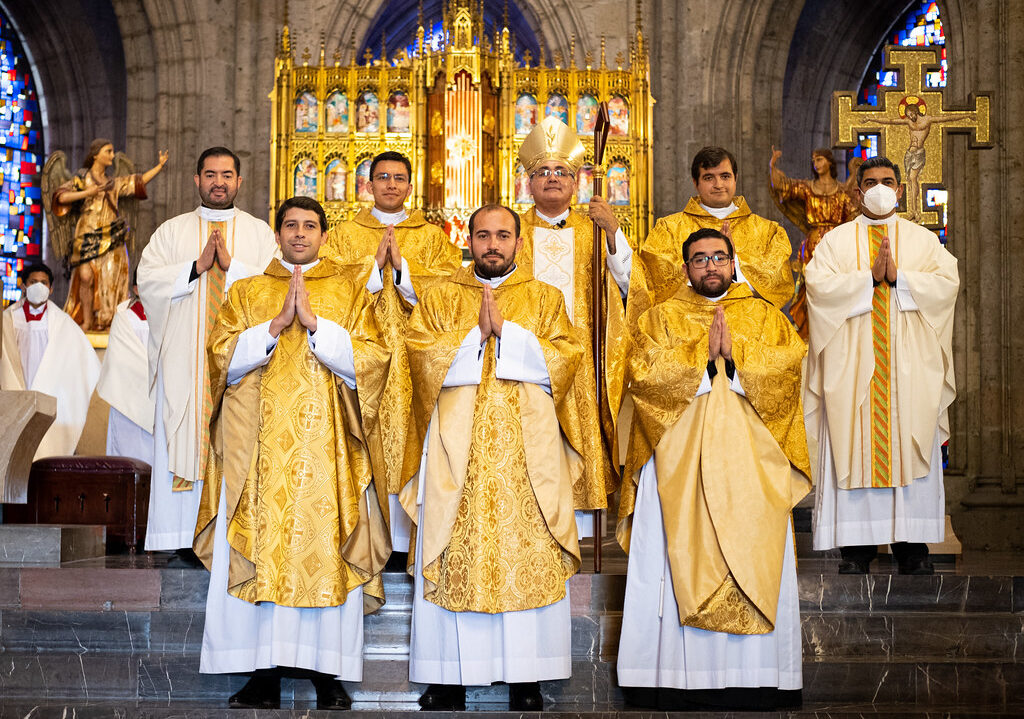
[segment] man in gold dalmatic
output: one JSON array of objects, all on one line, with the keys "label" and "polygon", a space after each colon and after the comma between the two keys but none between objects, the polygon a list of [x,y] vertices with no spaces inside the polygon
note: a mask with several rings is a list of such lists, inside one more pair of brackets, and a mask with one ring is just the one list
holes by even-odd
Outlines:
[{"label": "man in gold dalmatic", "polygon": [[738,166],[734,156],[726,149],[708,146],[701,149],[692,160],[691,173],[697,196],[691,198],[683,211],[658,220],[643,244],[631,280],[628,314],[631,327],[637,317],[652,306],[672,297],[687,279],[680,247],[689,234],[701,228],[714,228],[730,238],[736,254],[736,281],[748,284],[755,294],[780,309],[793,297],[794,283],[789,259],[793,249],[785,230],[778,224],[753,213],[742,196],[736,195]]},{"label": "man in gold dalmatic", "polygon": [[682,245],[681,254],[689,284],[639,318],[627,376],[635,410],[619,512],[618,539],[629,555],[617,673],[629,702],[669,710],[704,708],[769,709],[799,703],[802,683],[799,607],[790,512],[811,486],[800,393],[804,344],[782,311],[754,296],[746,283],[733,282],[734,249],[724,234],[708,227],[693,232]]},{"label": "man in gold dalmatic", "polygon": [[[522,245],[518,215],[503,206],[485,206],[472,214],[469,225],[473,265],[460,270],[444,284],[426,293],[411,316],[407,343],[414,393],[404,475],[417,477],[402,489],[402,505],[415,521],[414,593],[410,650],[410,681],[431,684],[419,701],[425,709],[464,709],[466,685],[510,684],[510,710],[540,710],[543,704],[538,681],[569,677],[571,669],[569,579],[581,564],[572,490],[583,477],[583,429],[572,383],[583,352],[566,312],[562,293],[526,273],[515,261]],[[603,492],[602,485],[585,490]]]},{"label": "man in gold dalmatic", "polygon": [[[570,207],[577,188],[576,178],[586,153],[575,132],[555,117],[548,116],[524,139],[518,157],[529,176],[535,206],[521,216],[523,245],[518,262],[522,270],[562,291],[568,315],[584,352],[572,389],[581,416],[585,480],[574,489],[580,537],[592,536],[593,523],[585,520],[585,511],[607,507],[606,496],[618,489],[618,464],[613,420],[617,416],[622,393],[626,335],[623,302],[628,293],[633,251],[608,202],[598,195],[591,198],[588,218]],[[598,408],[592,339],[593,313],[593,224],[595,220],[605,235],[600,261],[607,263],[607,271],[603,288],[606,330],[606,355],[603,404]]]},{"label": "man in gold dalmatic", "polygon": [[420,210],[407,211],[403,205],[412,192],[410,162],[403,154],[386,150],[371,161],[369,188],[374,198],[373,208],[362,208],[355,217],[332,228],[323,251],[324,255],[353,268],[359,280],[373,295],[373,309],[385,343],[392,355],[388,381],[381,403],[379,413],[384,452],[382,475],[378,478],[389,494],[393,551],[408,552],[410,523],[396,499],[403,482],[401,473],[412,392],[405,346],[405,335],[409,316],[423,291],[447,277],[461,266],[461,253],[438,226],[428,222]]},{"label": "man in gold dalmatic", "polygon": [[372,479],[371,456],[380,460],[377,408],[390,360],[380,341],[368,293],[329,260],[317,258],[327,223],[323,208],[313,199],[297,197],[284,201],[276,213],[276,235],[283,259],[272,259],[263,274],[233,283],[207,344],[215,411],[211,432],[212,447],[196,529],[194,550],[211,571],[200,671],[205,673],[254,672],[252,679],[228,702],[233,707],[277,707],[280,699],[280,667],[298,668],[315,683],[318,708],[345,709],[352,703],[339,680],[360,681],[362,673],[363,615],[384,603],[380,574],[390,551],[384,490]]}]

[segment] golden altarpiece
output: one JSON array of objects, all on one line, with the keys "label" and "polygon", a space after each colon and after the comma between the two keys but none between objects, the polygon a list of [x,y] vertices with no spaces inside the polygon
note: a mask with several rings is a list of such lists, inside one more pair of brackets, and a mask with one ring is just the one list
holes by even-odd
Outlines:
[{"label": "golden altarpiece", "polygon": [[[557,51],[549,64],[542,51],[535,65],[528,50],[517,60],[513,51],[507,22],[491,36],[485,32],[482,1],[450,0],[445,10],[439,41],[428,42],[421,18],[411,52],[407,47],[391,58],[375,58],[368,49],[361,63],[342,65],[338,54],[328,65],[322,40],[317,63],[312,63],[308,49],[296,61],[287,23],[282,31],[275,66],[271,138],[271,209],[291,195],[306,195],[322,202],[331,224],[348,218],[373,201],[367,187],[371,157],[385,150],[399,150],[413,161],[414,191],[407,205],[424,210],[430,220],[442,226],[457,245],[464,246],[467,216],[481,204],[499,202],[522,212],[532,204],[526,173],[516,159],[521,142],[540,119],[553,114],[577,130],[589,154],[578,176],[576,204],[585,204],[591,196],[594,172],[604,172],[605,193],[628,237],[645,237],[652,224],[652,109],[647,52],[639,21],[627,59],[620,53],[609,68],[602,37],[600,58],[588,53],[578,67],[574,39],[567,58]],[[611,126],[603,167],[593,166],[593,131],[601,101],[608,103]]]}]

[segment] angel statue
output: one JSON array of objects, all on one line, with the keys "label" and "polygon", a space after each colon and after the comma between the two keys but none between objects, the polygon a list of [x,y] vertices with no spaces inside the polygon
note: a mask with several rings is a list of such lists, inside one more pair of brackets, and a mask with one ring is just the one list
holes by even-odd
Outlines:
[{"label": "angel statue", "polygon": [[[137,208],[136,200],[147,198],[146,186],[163,168],[168,159],[168,151],[160,151],[157,165],[140,175],[136,173],[134,166],[124,153],[115,153],[112,143],[104,138],[92,142],[80,169],[73,175],[68,171],[66,155],[58,150],[48,158],[42,173],[42,191],[53,251],[71,268],[71,282],[64,310],[87,332],[102,332],[108,330],[117,306],[129,296],[129,250],[132,246]],[[113,165],[113,177],[107,171]]]},{"label": "angel statue", "polygon": [[814,149],[811,156],[812,180],[790,179],[776,166],[783,153],[773,147],[770,163],[770,193],[783,214],[805,234],[794,265],[796,277],[796,289],[790,310],[795,325],[801,337],[806,340],[809,335],[805,302],[804,268],[811,258],[815,247],[824,234],[838,225],[852,220],[859,212],[855,194],[857,169],[862,161],[855,157],[848,167],[848,180],[841,184],[837,179],[837,170],[832,150],[826,147]]}]

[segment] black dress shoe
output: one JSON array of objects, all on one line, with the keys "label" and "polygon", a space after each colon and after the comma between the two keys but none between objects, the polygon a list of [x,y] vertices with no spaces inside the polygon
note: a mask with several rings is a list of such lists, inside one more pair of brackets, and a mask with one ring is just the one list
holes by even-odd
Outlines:
[{"label": "black dress shoe", "polygon": [[431,684],[421,696],[418,701],[423,710],[432,711],[465,711],[465,704],[466,690],[464,686],[458,685]]},{"label": "black dress shoe", "polygon": [[869,563],[859,562],[854,560],[842,559],[838,566],[838,574],[869,574]]},{"label": "black dress shoe", "polygon": [[312,679],[317,698],[317,709],[326,710],[347,710],[351,708],[352,700],[341,682],[327,675],[322,675]]},{"label": "black dress shoe", "polygon": [[512,711],[542,711],[544,703],[538,682],[528,682],[524,683],[509,683],[509,709]]},{"label": "black dress shoe", "polygon": [[280,675],[272,670],[256,670],[241,690],[230,697],[228,703],[230,708],[280,709]]},{"label": "black dress shoe", "polygon": [[898,573],[902,575],[906,575],[925,576],[934,574],[934,567],[930,559],[926,557],[924,558],[915,558],[904,561],[898,563]]}]

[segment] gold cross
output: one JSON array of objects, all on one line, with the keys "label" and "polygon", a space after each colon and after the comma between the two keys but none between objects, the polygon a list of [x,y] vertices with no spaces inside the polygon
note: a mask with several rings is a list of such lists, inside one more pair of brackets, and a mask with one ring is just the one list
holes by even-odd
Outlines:
[{"label": "gold cross", "polygon": [[879,92],[879,106],[861,105],[854,107],[856,93],[840,91],[832,93],[832,142],[835,147],[850,148],[857,146],[859,133],[879,134],[879,154],[887,157],[900,167],[906,188],[904,217],[929,227],[942,226],[941,213],[925,205],[925,190],[943,187],[943,142],[946,132],[969,133],[971,148],[992,147],[989,130],[990,112],[990,97],[985,94],[972,95],[973,108],[956,108],[956,112],[947,111],[943,102],[943,88],[927,88],[924,81],[926,73],[940,68],[939,48],[889,46],[884,49],[883,70],[898,70],[898,85]]}]

